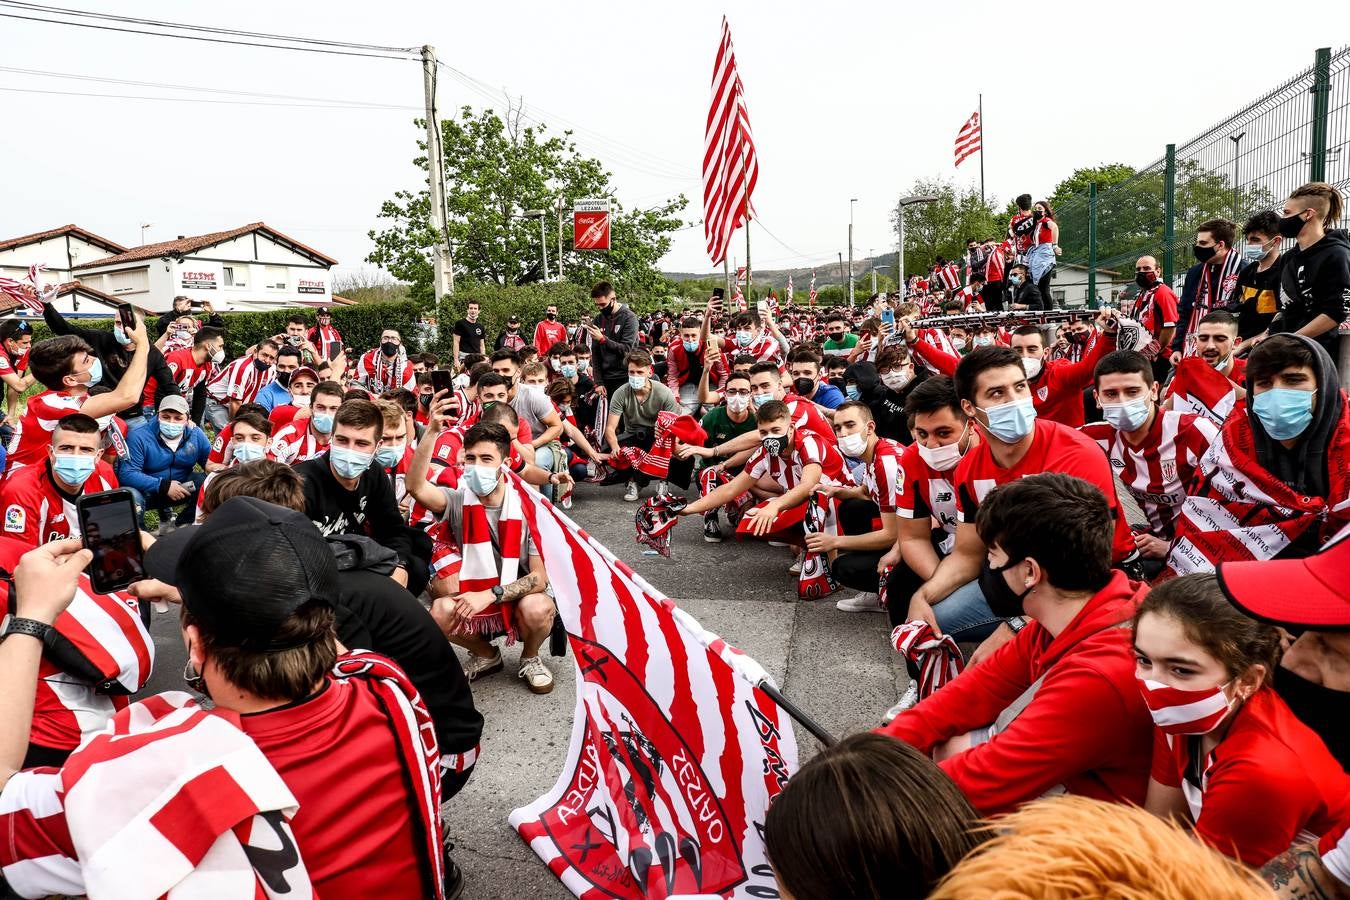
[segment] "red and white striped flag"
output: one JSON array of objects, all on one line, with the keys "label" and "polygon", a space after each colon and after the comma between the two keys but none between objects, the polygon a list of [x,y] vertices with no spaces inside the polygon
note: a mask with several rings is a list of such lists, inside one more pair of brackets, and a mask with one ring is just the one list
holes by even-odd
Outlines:
[{"label": "red and white striped flag", "polygon": [[790,307],[793,303],[794,293],[793,279],[790,273],[787,279],[785,294],[786,298],[786,302]]},{"label": "red and white striped flag", "polygon": [[963,161],[981,150],[981,137],[982,133],[980,117],[980,113],[976,111],[961,128],[955,140],[955,166],[958,167]]},{"label": "red and white striped flag", "polygon": [[43,310],[43,303],[54,298],[58,288],[44,286],[39,274],[47,267],[43,264],[35,264],[29,267],[28,285],[13,279],[0,277],[0,294],[5,294],[24,306],[34,314],[41,314]]},{"label": "red and white striped flag", "polygon": [[744,285],[747,281],[747,267],[737,267],[736,272],[736,283],[739,285]]},{"label": "red and white striped flag", "polygon": [[759,686],[769,678],[757,663],[711,633],[512,475],[510,486],[520,494],[523,513],[542,556],[578,668],[574,726],[565,766],[556,785],[532,804],[511,813],[510,822],[574,895],[584,898],[665,898],[676,894],[744,898],[776,895],[761,836],[765,812],[797,767],[797,750],[790,720]]},{"label": "red and white striped flag", "polygon": [[808,296],[809,300],[809,304],[814,305],[817,299],[816,280],[816,271],[813,269],[810,283]]},{"label": "red and white striped flag", "polygon": [[716,58],[712,80],[712,101],[706,122],[703,167],[704,224],[708,250],[713,264],[719,264],[725,259],[732,234],[735,229],[752,218],[753,208],[751,198],[758,176],[758,164],[741,81],[737,70],[728,23],[724,16],[721,41]]}]

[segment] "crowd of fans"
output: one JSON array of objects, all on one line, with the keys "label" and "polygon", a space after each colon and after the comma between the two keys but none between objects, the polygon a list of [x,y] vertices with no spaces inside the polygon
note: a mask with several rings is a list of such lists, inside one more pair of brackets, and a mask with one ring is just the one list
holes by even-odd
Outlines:
[{"label": "crowd of fans", "polygon": [[[1045,308],[1060,233],[1050,204],[1023,195],[1006,233],[859,309],[819,309],[715,295],[697,310],[636,315],[604,281],[593,288],[594,317],[565,324],[551,305],[529,335],[514,315],[490,344],[475,302],[451,328],[451,357],[412,352],[393,328],[371,349],[347,345],[324,308],[226,362],[223,319],[184,300],[151,326],[83,329],[44,307],[54,337],[36,344],[22,319],[0,323],[0,376],[10,393],[0,566],[11,596],[0,642],[0,864],[18,895],[75,894],[147,867],[189,878],[234,853],[286,850],[267,887],[309,882],[320,896],[456,897],[463,887],[437,811],[470,777],[482,728],[468,684],[504,670],[501,642],[521,644],[517,678],[535,695],[554,688],[544,646],[561,636],[546,572],[514,487],[521,480],[566,510],[580,481],[623,491],[648,552],[668,553],[675,523],[692,516],[709,544],[735,537],[776,547],[802,598],[831,596],[842,613],[882,613],[913,678],[876,733],[851,736],[806,764],[771,808],[763,833],[781,885],[790,897],[988,896],[1014,884],[1017,896],[1148,895],[1147,879],[1172,872],[1178,896],[1332,896],[1350,889],[1350,539],[1350,418],[1335,361],[1350,288],[1350,250],[1335,189],[1312,183],[1245,224],[1202,222],[1179,298],[1145,255],[1124,308],[1054,317]],[[148,577],[113,598],[90,592],[75,507],[81,495],[130,487],[144,531]],[[149,674],[151,610],[180,603],[189,684],[232,723],[219,735],[198,708],[170,694],[128,705]],[[141,810],[100,795],[119,770],[156,772],[141,800],[165,803],[148,838]],[[196,782],[244,813],[208,835],[180,808]],[[41,385],[17,416],[18,394]],[[210,779],[230,759],[230,783]]]}]

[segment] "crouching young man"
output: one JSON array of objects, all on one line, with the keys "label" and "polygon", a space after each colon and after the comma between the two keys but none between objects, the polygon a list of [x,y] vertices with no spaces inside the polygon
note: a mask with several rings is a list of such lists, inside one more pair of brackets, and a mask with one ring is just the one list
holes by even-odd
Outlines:
[{"label": "crouching young man", "polygon": [[337,654],[333,606],[339,584],[336,563],[323,537],[303,514],[242,496],[224,503],[204,525],[183,528],[151,547],[146,558],[148,572],[179,589],[189,685],[214,700],[209,712],[180,691],[148,697],[116,715],[107,732],[84,743],[60,770],[16,771],[25,746],[42,635],[73,596],[79,573],[91,558],[75,541],[54,542],[27,554],[16,572],[17,610],[29,629],[0,643],[0,808],[0,863],[13,889],[28,897],[62,894],[110,895],[134,883],[140,896],[219,896],[446,897],[440,841],[440,768],[434,727],[417,692],[396,665],[373,653]]},{"label": "crouching young man", "polygon": [[480,423],[468,429],[463,441],[463,469],[455,488],[432,484],[425,477],[449,407],[444,397],[433,402],[428,424],[404,480],[409,495],[437,517],[444,538],[459,549],[460,564],[457,576],[448,568],[449,593],[434,600],[432,613],[450,640],[472,654],[464,670],[471,681],[503,669],[502,652],[491,642],[504,634],[510,643],[519,638],[523,649],[518,675],[536,695],[553,691],[553,675],[540,657],[540,648],[550,633],[556,611],[552,598],[546,593],[548,579],[542,558],[524,521],[518,491],[523,490],[503,467],[511,451],[511,435],[501,425]]}]

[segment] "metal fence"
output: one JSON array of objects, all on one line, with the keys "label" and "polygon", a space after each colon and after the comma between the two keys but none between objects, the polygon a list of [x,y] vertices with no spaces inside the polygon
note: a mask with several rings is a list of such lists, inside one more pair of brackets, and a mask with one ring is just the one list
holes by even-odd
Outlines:
[{"label": "metal fence", "polygon": [[1211,218],[1231,218],[1240,228],[1248,216],[1263,210],[1278,208],[1295,188],[1310,181],[1328,181],[1345,193],[1350,187],[1350,46],[1334,53],[1328,48],[1317,50],[1314,64],[1233,115],[1182,144],[1168,144],[1161,157],[1126,180],[1108,187],[1092,184],[1054,209],[1060,227],[1061,263],[1072,263],[1088,269],[1088,298],[1097,296],[1098,269],[1121,271],[1122,280],[1132,279],[1134,260],[1145,254],[1158,258],[1169,283],[1193,263],[1190,251],[1196,225]]}]

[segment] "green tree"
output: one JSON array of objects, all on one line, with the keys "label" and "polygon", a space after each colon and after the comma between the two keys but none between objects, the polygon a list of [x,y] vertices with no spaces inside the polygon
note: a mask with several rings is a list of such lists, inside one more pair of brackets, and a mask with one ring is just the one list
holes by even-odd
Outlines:
[{"label": "green tree", "polygon": [[907,274],[926,273],[939,257],[949,260],[955,259],[964,253],[966,238],[971,237],[982,239],[1000,235],[1005,228],[995,210],[995,200],[983,201],[977,187],[960,188],[951,179],[938,178],[917,179],[905,195],[930,195],[938,198],[936,202],[902,207],[897,204],[891,215],[892,228],[898,228],[899,216],[903,211],[905,226],[905,266]]},{"label": "green tree", "polygon": [[[669,284],[656,267],[669,248],[670,234],[684,225],[678,216],[688,203],[682,194],[648,209],[629,209],[618,202],[601,161],[581,155],[567,132],[551,136],[545,126],[522,126],[519,108],[508,109],[505,118],[489,109],[476,113],[466,105],[458,117],[441,121],[448,226],[457,278],[503,286],[527,284],[543,280],[540,220],[523,218],[524,211],[543,210],[543,240],[548,249],[550,275],[557,276],[559,231],[558,208],[562,206],[563,273],[569,281],[586,285],[605,278],[627,293],[669,292]],[[368,233],[376,247],[366,259],[412,285],[412,297],[425,302],[431,292],[430,250],[439,239],[431,225],[429,191],[401,191],[383,204],[378,217],[390,221],[386,229]],[[611,252],[576,251],[572,246],[570,203],[577,198],[611,198]],[[425,142],[418,142],[423,154],[413,161],[426,170]]]}]

